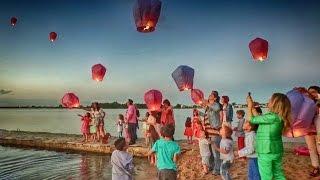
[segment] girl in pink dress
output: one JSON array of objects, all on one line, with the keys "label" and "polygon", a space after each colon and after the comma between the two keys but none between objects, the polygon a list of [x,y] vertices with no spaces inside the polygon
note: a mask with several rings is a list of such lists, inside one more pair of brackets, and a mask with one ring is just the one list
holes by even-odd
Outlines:
[{"label": "girl in pink dress", "polygon": [[185,128],[184,135],[187,136],[187,140],[188,144],[192,144],[193,129],[192,126],[191,118],[189,117],[187,117],[185,124]]},{"label": "girl in pink dress", "polygon": [[88,111],[85,115],[79,115],[81,118],[82,123],[81,128],[81,133],[83,134],[83,138],[84,138],[83,142],[87,142],[88,140],[88,138],[90,134],[90,127],[89,125],[91,121],[91,115]]}]

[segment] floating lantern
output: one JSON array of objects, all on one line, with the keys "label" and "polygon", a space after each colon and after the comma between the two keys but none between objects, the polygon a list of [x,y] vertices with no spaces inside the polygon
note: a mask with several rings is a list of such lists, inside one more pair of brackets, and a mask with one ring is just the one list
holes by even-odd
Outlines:
[{"label": "floating lantern", "polygon": [[182,65],[181,64],[172,74],[172,76],[179,90],[181,91],[193,89],[193,83],[194,73],[194,69],[188,66]]},{"label": "floating lantern", "polygon": [[161,107],[162,101],[162,93],[160,91],[152,89],[153,90],[150,90],[144,94],[144,100],[147,106],[149,111],[159,111]]},{"label": "floating lantern", "polygon": [[17,22],[17,18],[16,17],[12,17],[10,21],[11,25],[11,26],[15,26]]},{"label": "floating lantern", "polygon": [[80,103],[79,98],[73,93],[66,93],[61,100],[61,105],[62,103],[63,107],[72,108],[79,107]]},{"label": "floating lantern", "polygon": [[133,14],[137,30],[139,32],[145,33],[152,32],[154,31],[158,21],[160,15],[161,7],[161,1],[157,0],[137,0],[134,6],[133,10]]},{"label": "floating lantern", "polygon": [[254,60],[263,61],[267,59],[268,55],[268,41],[261,38],[257,38],[253,40],[249,43],[249,48],[251,53]]},{"label": "floating lantern", "polygon": [[56,40],[58,35],[57,34],[56,32],[50,32],[49,35],[49,40],[52,42]]},{"label": "floating lantern", "polygon": [[295,90],[292,90],[287,93],[287,97],[289,98],[291,105],[291,128],[287,130],[286,131],[283,135],[289,137],[297,137],[304,136],[311,132],[315,132],[315,130],[312,124],[313,124],[314,117],[316,112],[316,105],[314,101],[304,94],[303,94],[297,89],[293,89]]},{"label": "floating lantern", "polygon": [[92,69],[92,79],[98,82],[103,80],[104,77],[106,72],[106,68],[101,64],[94,64],[96,65],[92,66],[91,71]]},{"label": "floating lantern", "polygon": [[191,98],[194,103],[198,105],[201,105],[203,102],[204,98],[204,94],[201,90],[197,89],[192,89],[191,92]]}]

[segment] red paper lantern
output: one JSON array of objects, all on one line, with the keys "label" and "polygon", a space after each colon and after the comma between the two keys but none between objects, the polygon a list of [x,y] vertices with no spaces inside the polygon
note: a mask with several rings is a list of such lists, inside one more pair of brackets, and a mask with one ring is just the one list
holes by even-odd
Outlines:
[{"label": "red paper lantern", "polygon": [[61,101],[61,105],[62,103],[63,107],[72,108],[79,107],[80,103],[79,98],[73,93],[67,93],[62,97]]},{"label": "red paper lantern", "polygon": [[104,77],[106,72],[106,68],[101,64],[95,64],[97,65],[92,66],[91,71],[92,69],[92,79],[98,82],[103,80]]},{"label": "red paper lantern", "polygon": [[49,35],[49,40],[52,42],[56,40],[58,35],[57,34],[56,32],[50,32]]},{"label": "red paper lantern", "polygon": [[153,90],[150,90],[144,94],[144,100],[148,108],[148,110],[152,111],[156,111],[160,110],[162,102],[162,93],[160,91],[152,89]]},{"label": "red paper lantern", "polygon": [[10,21],[11,25],[11,26],[15,26],[17,22],[17,18],[16,17],[12,17]]},{"label": "red paper lantern", "polygon": [[204,94],[201,90],[197,89],[192,89],[191,92],[191,98],[194,103],[198,105],[201,105],[203,102],[204,98]]},{"label": "red paper lantern", "polygon": [[253,40],[249,43],[249,48],[251,53],[254,60],[263,61],[267,59],[268,55],[268,41],[261,38],[257,38]]},{"label": "red paper lantern", "polygon": [[158,21],[160,15],[161,9],[161,1],[157,0],[137,0],[135,5],[133,11],[134,18],[137,29],[137,31],[144,33],[152,32],[154,31]]}]

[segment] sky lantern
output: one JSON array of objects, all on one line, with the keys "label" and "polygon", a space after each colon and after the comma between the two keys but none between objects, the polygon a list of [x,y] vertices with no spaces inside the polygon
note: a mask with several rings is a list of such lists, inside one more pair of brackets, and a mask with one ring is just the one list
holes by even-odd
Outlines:
[{"label": "sky lantern", "polygon": [[194,69],[190,67],[185,65],[181,65],[176,69],[175,70],[172,74],[172,76],[179,90],[182,91],[193,89],[193,83],[194,73]]},{"label": "sky lantern", "polygon": [[50,32],[49,35],[49,39],[52,43],[53,42],[57,39],[57,35],[58,36],[56,32]]},{"label": "sky lantern", "polygon": [[160,15],[161,9],[161,1],[157,0],[136,0],[136,2],[133,9],[133,14],[135,22],[137,29],[138,32],[146,33],[154,31],[158,21]]},{"label": "sky lantern", "polygon": [[13,26],[15,26],[17,22],[17,18],[16,17],[12,17],[10,21],[11,26],[15,27]]},{"label": "sky lantern", "polygon": [[198,105],[201,105],[203,103],[204,97],[204,93],[199,89],[192,89],[191,92],[191,98],[194,103]]},{"label": "sky lantern", "polygon": [[61,101],[61,105],[62,103],[63,107],[72,108],[79,107],[80,103],[79,98],[73,93],[67,93],[62,97]]},{"label": "sky lantern", "polygon": [[162,101],[162,94],[159,90],[155,90],[154,89],[147,91],[144,95],[144,100],[147,106],[149,111],[159,111],[161,107]]},{"label": "sky lantern", "polygon": [[251,53],[254,60],[261,61],[261,62],[266,60],[268,56],[268,41],[261,38],[257,38],[253,40],[249,43],[249,48]]},{"label": "sky lantern", "polygon": [[98,82],[101,82],[102,81],[104,77],[106,72],[106,68],[101,64],[97,64],[93,65],[91,69],[92,71],[92,79]]},{"label": "sky lantern", "polygon": [[305,94],[301,92],[297,89],[293,89],[286,94],[290,101],[291,105],[291,128],[287,130],[284,134],[284,136],[291,137],[299,137],[304,136],[311,132],[316,132],[313,125],[313,121],[316,111],[316,103]]}]

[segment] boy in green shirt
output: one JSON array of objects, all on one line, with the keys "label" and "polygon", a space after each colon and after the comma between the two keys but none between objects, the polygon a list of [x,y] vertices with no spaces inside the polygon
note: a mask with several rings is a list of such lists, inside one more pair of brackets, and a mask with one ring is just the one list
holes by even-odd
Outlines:
[{"label": "boy in green shirt", "polygon": [[167,125],[161,128],[161,134],[163,138],[160,139],[156,141],[149,153],[149,155],[155,153],[157,158],[158,178],[160,180],[176,180],[177,178],[177,166],[176,164],[177,160],[177,156],[180,152],[180,147],[177,143],[172,140],[174,134],[175,128],[171,125]]}]

